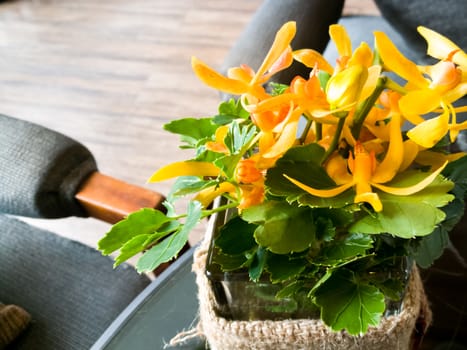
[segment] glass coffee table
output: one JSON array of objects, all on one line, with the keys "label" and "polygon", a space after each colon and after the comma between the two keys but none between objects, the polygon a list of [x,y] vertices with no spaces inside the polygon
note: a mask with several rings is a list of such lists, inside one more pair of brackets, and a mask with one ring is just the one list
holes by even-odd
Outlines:
[{"label": "glass coffee table", "polygon": [[191,270],[193,259],[193,253],[196,247],[192,247],[180,257],[148,286],[119,316],[102,335],[90,350],[126,350],[165,349],[176,350],[174,349],[196,350],[207,349],[204,339],[196,338],[176,346],[170,346],[166,345],[174,336],[183,331],[187,331],[196,326],[198,311],[197,288],[195,281],[195,275]]}]

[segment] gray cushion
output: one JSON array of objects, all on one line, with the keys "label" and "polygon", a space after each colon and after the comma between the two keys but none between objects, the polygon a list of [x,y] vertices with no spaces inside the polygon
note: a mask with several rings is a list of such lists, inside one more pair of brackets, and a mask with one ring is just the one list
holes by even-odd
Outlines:
[{"label": "gray cushion", "polygon": [[452,40],[465,50],[467,47],[467,24],[466,20],[467,16],[467,4],[465,0],[375,0],[375,1],[383,16],[402,36],[407,43],[423,58],[426,50],[426,43],[416,30],[417,26],[422,25],[439,32]]},{"label": "gray cushion", "polygon": [[97,168],[93,156],[83,145],[65,136],[40,126],[0,114],[0,212],[35,217],[49,217],[84,216],[85,214],[74,198],[75,193],[86,177]]},{"label": "gray cushion", "polygon": [[118,315],[150,282],[146,276],[139,275],[128,265],[124,264],[114,270],[112,259],[101,255],[98,251],[82,244],[33,227],[16,219],[0,214],[0,300],[6,304],[16,304],[27,310],[32,316],[31,324],[14,343],[13,349],[69,350],[78,349],[88,349]]},{"label": "gray cushion", "polygon": [[[297,33],[291,45],[293,49],[312,48],[320,52],[324,50],[329,39],[328,30],[329,25],[337,22],[341,14],[344,1],[340,0],[327,1],[305,0],[265,0],[255,13],[252,19],[242,33],[226,57],[222,67],[224,72],[231,67],[246,63],[256,70],[260,66],[274,39],[276,32],[285,22],[293,20],[297,22]],[[282,83],[289,83],[294,76],[298,74],[307,77],[309,69],[298,63],[294,63],[292,67],[274,76],[273,80]]]}]

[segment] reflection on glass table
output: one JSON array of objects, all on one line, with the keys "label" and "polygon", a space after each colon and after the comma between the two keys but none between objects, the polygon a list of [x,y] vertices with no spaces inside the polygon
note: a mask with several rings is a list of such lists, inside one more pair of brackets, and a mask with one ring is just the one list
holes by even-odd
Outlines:
[{"label": "reflection on glass table", "polygon": [[[189,330],[197,324],[198,307],[197,290],[194,274],[191,270],[195,246],[183,255],[149,285],[121,314],[94,345],[90,350],[129,350],[162,349],[178,333]],[[168,346],[164,349],[175,350],[196,350],[207,349],[204,339],[195,338],[176,346]]]}]

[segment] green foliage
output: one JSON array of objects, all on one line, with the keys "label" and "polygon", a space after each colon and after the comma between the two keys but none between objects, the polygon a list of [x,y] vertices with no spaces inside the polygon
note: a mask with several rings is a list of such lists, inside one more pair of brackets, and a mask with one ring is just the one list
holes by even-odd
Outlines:
[{"label": "green foliage", "polygon": [[384,295],[379,289],[368,283],[359,280],[353,271],[345,269],[338,269],[328,279],[315,290],[314,295],[315,302],[321,309],[321,319],[335,331],[346,330],[352,335],[358,335],[366,332],[369,326],[377,326],[385,308]]},{"label": "green foliage", "polygon": [[237,119],[245,119],[249,117],[249,113],[244,109],[239,100],[230,99],[229,101],[225,101],[220,104],[218,110],[218,114],[213,117],[213,122],[219,125],[225,125],[230,123]]},{"label": "green foliage", "polygon": [[185,118],[183,119],[175,120],[168,123],[164,125],[164,129],[175,134],[180,135],[181,142],[185,144],[182,148],[194,148],[198,147],[200,143],[203,143],[211,139],[216,130],[219,126],[212,122],[212,118],[203,118],[199,119],[193,118]]},{"label": "green foliage", "polygon": [[136,264],[136,268],[138,272],[151,271],[158,267],[161,264],[167,262],[176,257],[188,241],[188,236],[190,232],[198,222],[201,217],[201,203],[193,201],[188,205],[187,216],[184,225],[179,226],[180,229],[176,231],[159,243],[143,254]]},{"label": "green foliage", "polygon": [[312,214],[310,208],[292,206],[284,202],[278,202],[270,201],[263,204],[246,209],[242,214],[243,219],[249,222],[257,225],[254,235],[258,244],[265,247],[273,253],[284,254],[303,251],[309,247],[315,238],[315,229]]},{"label": "green foliage", "polygon": [[137,242],[144,243],[151,235],[157,237],[163,237],[170,233],[165,230],[163,226],[172,220],[165,216],[162,212],[152,209],[142,209],[131,214],[125,219],[112,226],[111,230],[98,242],[98,249],[102,251],[103,254],[107,255],[112,253],[117,250],[122,248],[127,242],[131,242],[132,239],[139,236],[146,237],[144,240],[142,238],[138,238],[127,247],[125,255],[129,254],[130,246],[134,246]]}]

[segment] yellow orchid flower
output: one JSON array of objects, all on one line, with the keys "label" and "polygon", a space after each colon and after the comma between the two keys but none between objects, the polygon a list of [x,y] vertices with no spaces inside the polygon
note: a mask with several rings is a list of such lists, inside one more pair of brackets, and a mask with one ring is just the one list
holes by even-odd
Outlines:
[{"label": "yellow orchid flower", "polygon": [[[336,196],[353,187],[355,188],[356,195],[354,199],[354,203],[368,202],[376,212],[383,210],[382,204],[377,193],[372,191],[372,187],[391,194],[407,196],[417,192],[428,186],[443,169],[447,162],[440,167],[434,172],[417,184],[404,188],[391,187],[383,185],[393,179],[403,164],[404,162],[404,145],[400,128],[400,121],[399,114],[393,113],[390,123],[390,142],[384,158],[378,165],[374,151],[368,152],[359,140],[356,142],[354,148],[354,155],[350,154],[347,163],[339,156],[331,157],[326,167],[328,174],[334,179],[338,186],[331,189],[316,189],[302,183],[284,174],[287,179],[305,191],[312,195],[325,198],[330,198]],[[347,165],[351,173],[346,173]],[[413,154],[409,154],[409,158],[413,159]]]},{"label": "yellow orchid flower", "polygon": [[[453,107],[452,103],[467,94],[467,77],[464,59],[465,54],[460,49],[447,39],[436,33],[424,27],[418,28],[429,43],[429,53],[433,56],[443,60],[431,66],[418,66],[403,56],[387,36],[381,32],[375,32],[376,45],[385,67],[407,80],[406,88],[408,92],[400,99],[399,105],[402,115],[416,127],[407,134],[413,141],[425,148],[431,148],[450,131],[451,143],[455,140],[460,129],[465,127],[459,127],[456,121],[456,108]],[[438,118],[426,120],[421,116],[428,113],[437,111],[441,108],[443,112]],[[464,71],[455,65],[454,58],[463,65]]]},{"label": "yellow orchid flower", "polygon": [[227,77],[217,72],[195,57],[192,58],[192,66],[193,70],[200,80],[209,86],[221,91],[237,95],[247,94],[262,100],[268,96],[262,85],[274,74],[290,66],[293,60],[291,51],[290,44],[296,32],[296,27],[295,22],[287,22],[280,28],[270,49],[264,60],[255,74],[251,68],[246,65],[235,67],[230,69]]},{"label": "yellow orchid flower", "polygon": [[[358,142],[355,148],[355,157],[351,156],[349,158],[348,165],[352,174],[352,180],[333,189],[316,189],[306,185],[284,174],[287,179],[305,191],[314,196],[326,198],[330,198],[340,194],[354,186],[356,194],[354,198],[354,203],[360,203],[365,202],[371,205],[374,210],[378,212],[383,210],[383,206],[378,194],[372,191],[372,186],[384,192],[399,196],[409,196],[422,190],[433,182],[435,178],[439,175],[446,165],[447,161],[439,168],[426,177],[417,184],[407,187],[392,187],[383,185],[374,179],[379,175],[384,175],[381,171],[377,171],[376,159],[374,153],[368,153]],[[342,174],[339,175],[343,178]]]}]

